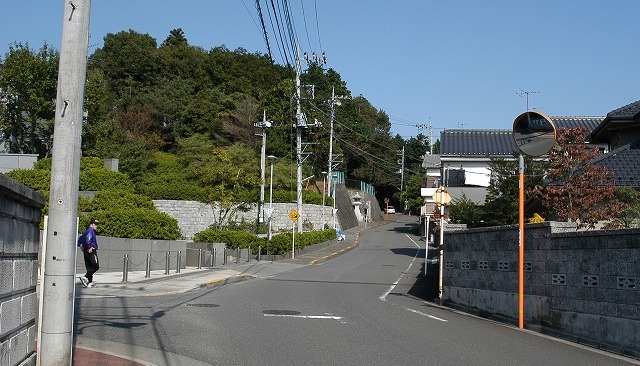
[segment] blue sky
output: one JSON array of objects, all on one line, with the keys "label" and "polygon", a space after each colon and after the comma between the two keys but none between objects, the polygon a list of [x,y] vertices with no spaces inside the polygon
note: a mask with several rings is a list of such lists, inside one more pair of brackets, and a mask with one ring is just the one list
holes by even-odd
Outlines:
[{"label": "blue sky", "polygon": [[[362,95],[390,116],[393,132],[406,138],[424,132],[415,126],[428,123],[431,116],[435,136],[443,129],[512,129],[513,120],[528,107],[522,91],[529,92],[529,107],[541,110],[552,116],[603,116],[612,110],[640,99],[640,51],[637,18],[640,13],[640,0],[597,1],[593,0],[459,1],[404,1],[290,0],[293,19],[303,52],[326,52],[328,66],[339,72],[354,95]],[[93,0],[92,5],[90,46],[100,47],[105,34],[131,29],[149,34],[161,43],[173,28],[182,28],[190,44],[209,49],[223,44],[232,49],[243,47],[249,51],[266,53],[267,49],[260,29],[254,0],[187,0],[177,1],[155,0]],[[28,42],[31,48],[38,49],[46,42],[60,50],[63,7],[69,0],[21,0],[4,2],[0,18],[0,55],[4,56],[11,42]],[[274,58],[281,63],[280,54],[274,50]],[[273,49],[273,31],[268,27]]]}]

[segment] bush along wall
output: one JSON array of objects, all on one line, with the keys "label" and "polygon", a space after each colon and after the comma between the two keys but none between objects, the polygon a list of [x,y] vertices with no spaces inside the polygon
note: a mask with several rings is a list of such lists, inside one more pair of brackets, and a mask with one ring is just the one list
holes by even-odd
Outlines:
[{"label": "bush along wall", "polygon": [[[227,248],[234,249],[238,248],[242,249],[249,248],[256,254],[261,247],[262,254],[266,254],[267,246],[266,239],[243,231],[219,230],[208,229],[198,233],[194,237],[194,242],[225,243]],[[336,237],[336,231],[332,229],[313,231],[296,234],[296,248],[300,249],[310,245],[316,244],[331,240]],[[274,236],[268,244],[269,250],[268,254],[279,255],[289,252],[292,247],[292,233],[283,233]]]}]

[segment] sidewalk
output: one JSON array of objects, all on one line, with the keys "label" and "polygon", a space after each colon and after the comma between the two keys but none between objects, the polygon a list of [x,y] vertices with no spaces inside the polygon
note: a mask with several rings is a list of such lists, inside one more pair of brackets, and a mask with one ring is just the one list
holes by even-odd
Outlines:
[{"label": "sidewalk", "polygon": [[[203,287],[220,286],[250,279],[268,277],[297,268],[321,263],[344,253],[358,246],[360,233],[366,229],[361,222],[361,226],[344,231],[347,240],[337,242],[329,247],[281,261],[256,261],[248,262],[242,260],[223,266],[197,268],[191,267],[183,269],[178,273],[173,269],[166,275],[164,270],[151,271],[149,279],[145,277],[146,273],[142,271],[128,272],[127,282],[123,282],[123,272],[97,272],[94,277],[96,288],[85,288],[78,282],[76,289],[76,297],[93,296],[156,296],[186,292]],[[164,362],[168,359],[172,359],[171,365],[183,365],[196,366],[205,364],[180,355],[168,355],[161,350],[126,347],[112,342],[102,342],[94,344],[87,340],[75,339],[73,366],[103,365],[108,366],[160,366],[159,362]],[[367,228],[383,225],[389,221],[367,223]]]}]

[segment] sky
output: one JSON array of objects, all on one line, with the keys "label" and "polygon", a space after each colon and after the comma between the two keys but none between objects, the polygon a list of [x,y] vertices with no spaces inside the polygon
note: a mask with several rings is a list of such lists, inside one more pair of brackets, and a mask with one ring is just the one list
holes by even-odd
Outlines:
[{"label": "sky", "polygon": [[[454,1],[404,0],[289,0],[301,52],[325,53],[328,65],[340,74],[353,96],[363,95],[374,106],[389,114],[393,133],[405,138],[428,133],[426,127],[431,122],[436,140],[443,129],[512,129],[514,119],[528,108],[542,111],[551,116],[604,116],[610,111],[640,100],[640,57],[638,17],[640,13],[640,0],[518,0]],[[250,52],[268,53],[253,0],[93,0],[91,4],[90,53],[102,46],[103,38],[109,33],[132,30],[151,35],[160,45],[172,29],[182,28],[190,44],[207,50],[223,45],[232,50],[241,47]],[[64,6],[68,6],[68,0],[4,0],[0,17],[0,57],[4,57],[13,42],[27,43],[34,51],[46,43],[60,50]],[[275,36],[263,8],[274,61],[284,63],[277,50]]]}]

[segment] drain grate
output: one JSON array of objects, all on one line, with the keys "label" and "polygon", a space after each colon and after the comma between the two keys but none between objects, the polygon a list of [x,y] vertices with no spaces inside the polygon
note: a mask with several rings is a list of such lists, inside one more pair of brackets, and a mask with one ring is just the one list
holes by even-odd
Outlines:
[{"label": "drain grate", "polygon": [[215,304],[197,303],[193,303],[191,304],[187,304],[187,306],[194,307],[201,307],[208,308],[219,307],[220,305]]}]

